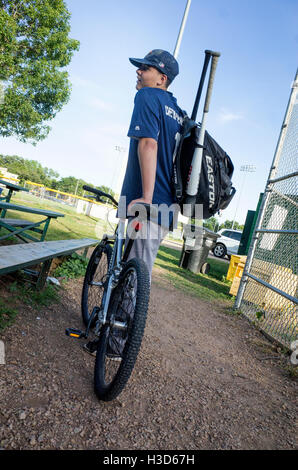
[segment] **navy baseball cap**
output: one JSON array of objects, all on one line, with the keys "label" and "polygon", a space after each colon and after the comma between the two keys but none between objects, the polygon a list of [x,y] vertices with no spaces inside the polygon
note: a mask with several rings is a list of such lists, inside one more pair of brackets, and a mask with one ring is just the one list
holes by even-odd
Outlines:
[{"label": "navy baseball cap", "polygon": [[129,58],[130,61],[134,66],[139,67],[142,65],[146,65],[154,67],[164,74],[167,75],[168,79],[172,82],[179,72],[179,68],[178,63],[172,54],[164,50],[156,49],[151,51],[142,59],[133,58]]}]

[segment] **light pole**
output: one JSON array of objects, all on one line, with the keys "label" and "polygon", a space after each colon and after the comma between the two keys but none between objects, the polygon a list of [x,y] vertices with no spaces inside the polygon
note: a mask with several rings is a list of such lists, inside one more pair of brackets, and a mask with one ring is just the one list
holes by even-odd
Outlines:
[{"label": "light pole", "polygon": [[238,209],[242,193],[245,179],[247,173],[250,172],[255,172],[256,170],[256,166],[251,164],[246,164],[248,165],[243,165],[240,167],[240,171],[244,172],[244,174],[242,182],[240,191],[236,208],[234,216],[233,223],[231,229],[233,229],[235,224],[236,216]]},{"label": "light pole", "polygon": [[[111,185],[111,189],[113,189],[114,190],[112,186],[114,183],[115,177],[118,169],[119,173],[122,166],[119,166],[118,158],[116,162],[116,163],[112,180]],[[122,147],[117,145],[116,147],[115,145],[115,150],[120,153],[122,152],[126,152],[126,148]],[[120,167],[120,169],[118,168]]]},{"label": "light pole", "polygon": [[187,2],[184,13],[180,28],[174,51],[173,56],[177,59],[179,52],[180,47],[182,38],[184,31],[185,26],[188,15],[191,2],[191,0],[187,0]]},{"label": "light pole", "polygon": [[79,181],[81,180],[77,180],[75,191],[75,193],[73,194],[77,195],[78,185],[79,187]]}]

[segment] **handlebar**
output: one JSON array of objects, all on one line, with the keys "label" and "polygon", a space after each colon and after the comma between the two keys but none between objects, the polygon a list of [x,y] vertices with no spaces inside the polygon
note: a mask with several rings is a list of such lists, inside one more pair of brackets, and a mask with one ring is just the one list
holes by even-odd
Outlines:
[{"label": "handlebar", "polygon": [[[130,215],[138,217],[144,217],[144,208],[148,217],[154,218],[158,218],[158,209],[155,205],[144,203],[137,203],[132,206],[130,211]],[[84,185],[83,189],[92,193],[96,196],[89,196],[95,199],[99,202],[104,202],[100,197],[105,197],[111,200],[112,203],[118,208],[118,203],[111,195],[100,190],[95,188]]]},{"label": "handlebar", "polygon": [[117,207],[118,207],[118,203],[117,202],[111,195],[100,190],[95,188],[84,185],[83,188],[85,190],[94,194],[95,194],[95,197],[98,202],[103,202],[101,198],[101,197],[105,197],[111,200],[112,203]]}]

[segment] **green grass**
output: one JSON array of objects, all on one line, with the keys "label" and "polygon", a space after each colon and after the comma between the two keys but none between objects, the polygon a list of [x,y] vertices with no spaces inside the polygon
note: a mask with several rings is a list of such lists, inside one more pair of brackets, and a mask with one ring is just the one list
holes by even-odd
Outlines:
[{"label": "green grass", "polygon": [[13,294],[13,298],[25,304],[32,306],[33,308],[37,308],[43,306],[48,306],[54,303],[59,301],[59,292],[56,286],[49,284],[45,288],[41,290],[37,290],[33,287],[28,284],[24,284],[20,282],[16,281],[10,285],[8,289],[11,294]]},{"label": "green grass", "polygon": [[55,303],[59,302],[59,292],[56,286],[48,285],[42,290],[37,290],[29,284],[24,284],[21,280],[12,282],[10,285],[7,285],[7,292],[4,300],[0,298],[0,331],[12,325],[19,313],[23,312],[23,304],[28,305],[36,309],[49,306]]},{"label": "green grass", "polygon": [[155,265],[162,269],[162,273],[166,279],[170,281],[176,288],[207,301],[214,301],[223,304],[227,307],[232,307],[233,301],[231,296],[229,293],[231,283],[222,279],[227,275],[228,264],[214,259],[208,258],[208,262],[210,265],[210,270],[208,275],[199,274],[195,274],[185,269],[179,267],[179,261],[181,252],[177,250],[163,246],[161,246],[158,253]]},{"label": "green grass", "polygon": [[13,324],[16,317],[18,313],[16,309],[12,306],[7,303],[7,301],[2,301],[4,300],[0,299],[0,330],[2,330],[7,327]]}]

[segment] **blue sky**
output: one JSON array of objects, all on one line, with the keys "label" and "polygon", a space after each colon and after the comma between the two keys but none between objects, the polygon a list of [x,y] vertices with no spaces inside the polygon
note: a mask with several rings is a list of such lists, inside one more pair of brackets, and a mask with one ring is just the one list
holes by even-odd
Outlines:
[{"label": "blue sky", "polygon": [[[233,219],[238,206],[236,218],[239,222],[244,222],[248,210],[255,210],[259,195],[264,189],[297,66],[298,36],[298,4],[296,0],[215,0],[211,2],[192,0],[189,14],[178,58],[180,73],[169,89],[177,98],[181,108],[191,112],[203,63],[205,48],[221,51],[206,128],[231,157],[235,167],[233,181],[238,192],[232,203],[221,215],[220,220]],[[128,61],[128,57],[142,57],[154,48],[162,48],[173,52],[185,6],[187,0],[153,0],[149,2],[132,0],[107,2],[100,0],[67,0],[67,5],[71,13],[71,36],[81,42],[80,50],[75,54],[68,69],[72,86],[72,94],[69,102],[50,124],[52,129],[47,139],[34,147],[30,144],[23,144],[12,138],[0,139],[0,153],[38,160],[42,165],[55,169],[62,177],[71,175],[97,185],[103,184],[118,189],[123,175],[129,142],[126,136],[133,106],[136,70]],[[256,172],[244,174],[239,168],[246,163],[256,165]],[[201,117],[201,106],[198,115],[198,121]]]}]

